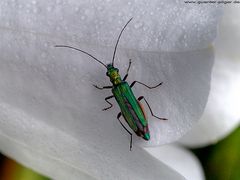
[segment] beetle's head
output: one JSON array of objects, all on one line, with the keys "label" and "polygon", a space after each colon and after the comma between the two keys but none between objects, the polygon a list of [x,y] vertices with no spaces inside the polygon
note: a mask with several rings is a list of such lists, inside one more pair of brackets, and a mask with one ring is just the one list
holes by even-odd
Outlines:
[{"label": "beetle's head", "polygon": [[116,85],[120,83],[121,83],[122,79],[121,81],[121,76],[119,74],[119,69],[115,68],[112,64],[108,64],[107,67],[107,71],[106,75],[110,78],[110,81],[114,84],[112,85]]}]

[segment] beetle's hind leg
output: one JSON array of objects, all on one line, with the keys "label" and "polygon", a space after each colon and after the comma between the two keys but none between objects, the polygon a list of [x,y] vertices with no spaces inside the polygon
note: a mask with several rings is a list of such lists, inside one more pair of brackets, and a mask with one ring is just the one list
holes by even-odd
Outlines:
[{"label": "beetle's hind leg", "polygon": [[111,102],[108,101],[108,99],[110,99],[114,97],[113,95],[106,97],[105,100],[110,106],[106,108],[102,109],[104,111],[109,109],[113,106]]},{"label": "beetle's hind leg", "polygon": [[163,120],[168,120],[165,118],[161,118],[153,114],[152,110],[149,104],[145,98],[144,96],[140,96],[138,99],[138,101],[141,101],[143,98],[148,107],[150,111],[152,116],[158,119]]},{"label": "beetle's hind leg", "polygon": [[125,130],[129,133],[131,137],[130,142],[130,152],[132,148],[132,134],[123,124],[120,119],[120,118],[122,114],[120,111],[119,114],[118,113],[117,118],[120,123]]}]

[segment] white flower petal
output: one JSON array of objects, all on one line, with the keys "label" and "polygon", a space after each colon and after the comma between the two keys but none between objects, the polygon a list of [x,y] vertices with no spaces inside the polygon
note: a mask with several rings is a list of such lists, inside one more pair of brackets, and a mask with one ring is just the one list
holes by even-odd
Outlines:
[{"label": "white flower petal", "polygon": [[[70,133],[75,132],[78,136],[84,132],[94,134],[97,129],[98,134],[104,133],[108,136],[113,133],[120,132],[126,134],[115,117],[120,110],[114,102],[115,108],[106,112],[100,110],[106,106],[104,98],[112,94],[107,90],[101,91],[93,87],[92,84],[96,84],[100,86],[109,85],[109,81],[105,74],[105,70],[95,62],[84,54],[79,53],[68,49],[57,49],[50,46],[56,44],[54,39],[47,39],[41,36],[32,37],[28,37],[28,34],[14,34],[10,32],[3,35],[2,42],[11,46],[15,53],[8,47],[2,48],[2,59],[1,74],[2,80],[0,83],[2,100],[6,103],[18,107],[50,125],[61,129],[63,128]],[[163,81],[163,85],[156,89],[150,90],[143,86],[137,85],[133,89],[137,97],[144,95],[149,102],[154,113],[169,120],[162,121],[152,117],[146,105],[145,109],[148,115],[150,129],[152,137],[148,144],[153,145],[165,144],[176,140],[189,130],[201,115],[208,97],[209,83],[213,56],[211,49],[205,49],[203,50],[180,53],[154,53],[126,50],[119,50],[118,55],[122,59],[117,59],[115,64],[119,66],[120,72],[124,72],[128,63],[129,58],[133,58],[133,63],[131,71],[129,75],[129,82],[136,80],[146,83],[151,86]],[[91,47],[82,45],[84,50],[100,52],[101,59],[106,59],[108,48],[99,48],[92,46]],[[26,41],[28,42],[27,48],[23,45]],[[105,119],[100,121],[97,119]],[[137,137],[138,140],[143,141]]]},{"label": "white flower petal", "polygon": [[178,172],[182,175],[188,180],[203,180],[205,179],[203,170],[201,165],[199,161],[195,155],[189,151],[177,145],[163,145],[165,146],[150,148],[145,148],[145,150],[151,154],[153,156],[164,163]]},{"label": "white flower petal", "polygon": [[[153,158],[141,149],[135,147],[133,153],[119,143],[117,149],[113,146],[108,146],[104,148],[93,141],[87,142],[90,138],[81,136],[76,138],[71,135],[70,134],[49,125],[26,114],[19,109],[16,109],[8,105],[2,103],[0,104],[1,133],[0,138],[1,150],[8,155],[19,161],[25,165],[35,169],[55,179],[105,179],[154,179],[158,178],[163,179],[185,179],[180,175],[166,166],[166,165]],[[99,142],[107,144],[106,140],[100,138]]]},{"label": "white flower petal", "polygon": [[239,125],[240,121],[240,113],[239,109],[240,105],[240,55],[238,47],[240,46],[240,25],[239,27],[240,22],[239,17],[240,17],[239,8],[234,7],[227,8],[222,22],[219,29],[219,35],[216,40],[215,45],[216,61],[213,70],[211,86],[211,89],[208,102],[203,116],[197,125],[188,133],[181,140],[181,142],[188,146],[197,147],[204,146],[209,144],[214,143],[220,140],[229,134],[233,129]]}]

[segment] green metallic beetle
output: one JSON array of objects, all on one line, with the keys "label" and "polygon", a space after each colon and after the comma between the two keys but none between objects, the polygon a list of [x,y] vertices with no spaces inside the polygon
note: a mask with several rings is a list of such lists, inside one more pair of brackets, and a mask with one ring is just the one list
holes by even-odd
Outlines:
[{"label": "green metallic beetle", "polygon": [[150,87],[145,84],[138,81],[134,81],[130,86],[126,81],[131,64],[131,58],[129,61],[129,65],[126,74],[122,80],[121,76],[119,74],[119,69],[114,67],[114,61],[117,48],[120,38],[124,30],[129,23],[133,19],[131,18],[125,25],[121,31],[118,37],[115,47],[111,64],[106,65],[96,58],[90,54],[80,49],[75,48],[70,46],[62,45],[57,45],[54,47],[64,47],[73,49],[81,52],[86,54],[104,66],[107,70],[106,74],[110,79],[112,86],[97,87],[97,85],[93,85],[98,89],[112,89],[113,95],[106,97],[105,100],[110,106],[102,110],[104,111],[109,109],[113,106],[108,100],[114,97],[116,100],[121,110],[121,111],[117,116],[117,118],[125,130],[129,133],[131,137],[130,144],[130,151],[132,147],[132,134],[123,124],[120,119],[121,115],[122,115],[129,126],[137,135],[148,141],[150,138],[150,134],[148,126],[148,123],[143,107],[140,102],[143,99],[146,103],[150,111],[152,116],[161,120],[168,120],[165,118],[160,118],[154,115],[147,100],[141,95],[137,100],[131,89],[136,83],[138,83],[150,89],[156,88],[162,84],[162,82],[156,85],[157,86]]}]

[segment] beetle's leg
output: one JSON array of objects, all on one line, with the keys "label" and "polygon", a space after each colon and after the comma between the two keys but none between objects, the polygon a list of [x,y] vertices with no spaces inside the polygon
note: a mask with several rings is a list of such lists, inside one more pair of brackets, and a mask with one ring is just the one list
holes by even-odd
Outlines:
[{"label": "beetle's leg", "polygon": [[101,90],[104,89],[110,89],[114,86],[108,86],[98,87],[97,85],[93,84],[94,87]]},{"label": "beetle's leg", "polygon": [[132,134],[123,124],[120,119],[120,118],[122,114],[120,111],[119,114],[118,113],[117,118],[124,129],[129,133],[131,137],[130,142],[130,152],[132,148]]},{"label": "beetle's leg", "polygon": [[131,65],[131,59],[129,59],[129,64],[126,75],[124,76],[123,81],[125,81],[127,79],[129,70]]},{"label": "beetle's leg", "polygon": [[145,86],[146,87],[150,89],[153,89],[161,85],[162,85],[163,82],[160,83],[155,86],[151,87],[143,83],[138,81],[135,81],[129,86],[132,87],[136,84],[134,83],[138,83]]},{"label": "beetle's leg", "polygon": [[115,96],[112,95],[107,97],[106,96],[105,100],[110,106],[106,108],[102,109],[104,111],[110,109],[113,105],[107,100],[113,98]]},{"label": "beetle's leg", "polygon": [[140,96],[138,99],[138,101],[141,101],[143,98],[146,103],[150,111],[152,116],[158,119],[163,120],[168,120],[166,118],[162,118],[158,117],[155,115],[153,113],[149,104],[145,98],[144,96]]}]

